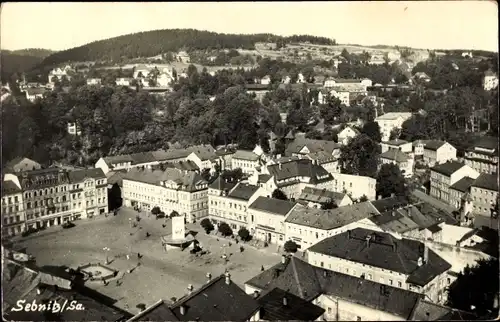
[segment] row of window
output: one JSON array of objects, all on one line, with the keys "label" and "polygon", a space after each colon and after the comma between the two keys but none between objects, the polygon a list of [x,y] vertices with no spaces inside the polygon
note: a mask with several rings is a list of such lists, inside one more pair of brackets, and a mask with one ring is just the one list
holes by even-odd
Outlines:
[{"label": "row of window", "polygon": [[13,207],[14,206],[2,207],[2,214],[10,214],[14,212],[18,212],[20,208],[19,205],[16,205]]},{"label": "row of window", "polygon": [[[12,197],[5,197],[3,198],[2,199],[2,205],[6,204],[11,205],[13,203],[12,200],[13,200]],[[14,204],[15,203],[19,203],[19,199],[18,196],[14,196]]]},{"label": "row of window", "polygon": [[4,217],[3,219],[3,223],[4,225],[16,223],[21,222],[21,217],[18,215],[9,217]]},{"label": "row of window", "polygon": [[67,187],[65,186],[61,186],[63,187],[47,188],[43,190],[42,190],[30,192],[26,192],[25,194],[25,198],[29,198],[46,195],[50,194],[62,192],[66,192],[67,191]]},{"label": "row of window", "polygon": [[42,210],[40,212],[36,212],[33,214],[30,213],[25,215],[27,220],[31,220],[39,217],[52,214],[56,214],[60,212],[64,212],[69,210],[69,208],[68,206],[64,206],[62,207],[58,207],[51,211],[44,212],[46,211]]}]

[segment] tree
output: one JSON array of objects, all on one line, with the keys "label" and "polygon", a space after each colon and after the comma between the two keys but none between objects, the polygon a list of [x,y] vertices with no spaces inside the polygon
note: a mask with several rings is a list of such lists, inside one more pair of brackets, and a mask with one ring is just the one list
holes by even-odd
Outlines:
[{"label": "tree", "polygon": [[328,209],[334,209],[339,207],[333,199],[329,199],[328,201],[321,204],[321,209],[327,210]]},{"label": "tree", "polygon": [[320,110],[320,115],[324,120],[325,124],[330,125],[334,124],[336,120],[340,117],[342,110],[342,104],[340,100],[336,97],[331,97],[329,93],[327,99],[327,104],[321,104],[319,108]]},{"label": "tree", "polygon": [[482,318],[487,319],[496,317],[498,313],[498,306],[495,308],[495,297],[498,305],[498,300],[499,284],[493,281],[498,281],[499,271],[499,261],[495,258],[491,258],[487,260],[483,259],[479,260],[476,265],[472,267],[466,266],[463,272],[459,274],[457,278],[448,288],[448,298],[447,305],[454,308],[466,311],[472,311]]},{"label": "tree", "polygon": [[208,218],[203,218],[200,223],[201,227],[205,230],[206,233],[209,233],[214,230],[214,227],[212,223]]},{"label": "tree", "polygon": [[176,211],[175,210],[170,213],[170,218],[177,217],[178,217],[181,215]]},{"label": "tree", "polygon": [[233,232],[231,228],[227,223],[223,222],[219,224],[218,230],[221,234],[221,235],[226,237],[229,236],[233,235]]},{"label": "tree", "polygon": [[359,198],[359,202],[364,202],[368,201],[368,199],[366,195],[363,195]]},{"label": "tree", "polygon": [[161,211],[159,207],[157,206],[156,206],[152,208],[151,213],[155,215],[158,215]]},{"label": "tree", "polygon": [[376,175],[378,167],[378,159],[380,152],[380,146],[367,135],[363,133],[353,138],[347,145],[341,147],[341,157],[340,159],[344,173],[362,176],[369,176],[374,178]]},{"label": "tree", "polygon": [[378,123],[373,121],[371,121],[364,124],[360,132],[365,134],[374,141],[377,142],[381,142],[382,136],[380,132],[380,127]]},{"label": "tree", "polygon": [[389,140],[396,140],[400,137],[401,133],[401,129],[397,128],[393,128],[395,129],[391,130]]},{"label": "tree", "polygon": [[377,180],[376,187],[377,195],[384,198],[389,197],[393,194],[397,196],[404,196],[408,194],[408,191],[406,186],[404,177],[399,168],[395,164],[389,163],[391,164],[383,164],[380,168],[379,172],[377,175]]},{"label": "tree", "polygon": [[238,236],[244,241],[249,241],[251,237],[249,232],[245,227],[241,227],[238,232]]},{"label": "tree", "polygon": [[287,196],[286,195],[283,191],[279,189],[275,189],[272,194],[272,198],[282,200],[288,200]]},{"label": "tree", "polygon": [[121,207],[122,205],[121,190],[119,186],[116,183],[112,185],[111,189],[108,189],[108,208],[110,211],[115,210]]},{"label": "tree", "polygon": [[298,249],[298,245],[293,241],[291,240],[289,240],[285,242],[284,247],[284,251],[290,253],[296,253]]}]

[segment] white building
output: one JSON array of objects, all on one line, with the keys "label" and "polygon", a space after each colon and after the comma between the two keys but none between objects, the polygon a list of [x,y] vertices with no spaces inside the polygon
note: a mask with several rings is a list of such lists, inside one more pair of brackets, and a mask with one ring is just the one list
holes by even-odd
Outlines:
[{"label": "white building", "polygon": [[356,136],[360,134],[360,132],[356,129],[354,127],[348,126],[343,129],[343,130],[339,132],[337,136],[338,138],[338,143],[339,143],[343,145],[347,145],[351,139],[355,138]]},{"label": "white building", "polygon": [[260,84],[265,85],[269,85],[271,82],[271,77],[268,75],[264,76],[260,81]]},{"label": "white building", "polygon": [[88,85],[101,85],[101,79],[99,78],[90,78],[86,80],[87,84]]},{"label": "white building", "polygon": [[324,189],[319,189],[311,187],[305,187],[302,192],[297,202],[312,208],[316,208],[320,209],[323,204],[327,203],[332,202],[338,207],[348,206],[353,204],[352,199],[346,194],[332,191]]},{"label": "white building", "polygon": [[50,71],[48,75],[48,83],[54,83],[55,78],[56,78],[60,81],[65,77],[66,79],[71,80],[71,72],[74,72],[73,68],[68,65],[63,68],[56,68]]},{"label": "white building", "polygon": [[174,81],[174,79],[172,75],[167,73],[162,73],[156,78],[157,86],[164,87],[170,86]]},{"label": "white building", "polygon": [[340,158],[340,149],[341,145],[333,141],[317,140],[301,138],[297,137],[294,141],[290,142],[287,147],[285,152],[287,156],[306,158],[316,162],[330,173],[340,173],[340,168],[339,160]]},{"label": "white building", "polygon": [[379,155],[380,161],[380,165],[385,164],[395,164],[401,171],[404,177],[408,178],[413,176],[414,163],[414,159],[412,155],[407,154],[398,149],[391,149]]},{"label": "white building", "polygon": [[498,173],[498,138],[494,138],[482,137],[479,141],[474,143],[473,146],[466,150],[465,157],[465,164],[468,165],[477,171],[485,173],[494,174]]},{"label": "white building", "polygon": [[489,70],[485,72],[485,74],[483,78],[483,88],[488,91],[497,88],[498,86],[499,81],[498,80],[498,76],[490,70]]},{"label": "white building", "polygon": [[435,140],[426,140],[423,149],[423,162],[427,165],[431,167],[436,164],[440,164],[457,159],[457,149],[447,142],[443,141]]},{"label": "white building", "polygon": [[462,163],[455,161],[450,161],[442,164],[438,164],[431,168],[430,183],[430,195],[433,197],[441,200],[450,205],[452,198],[450,198],[450,191],[449,187],[451,186],[464,177],[469,177],[475,179],[479,176],[479,173],[470,167]]},{"label": "white building", "polygon": [[381,142],[381,152],[383,153],[389,150],[394,149],[402,151],[400,152],[408,153],[412,153],[412,143],[404,140],[397,139],[395,140]]},{"label": "white building", "polygon": [[76,122],[71,122],[67,124],[67,130],[68,134],[73,135],[80,136],[82,133],[81,129],[77,124]]},{"label": "white building", "polygon": [[349,195],[351,199],[356,200],[361,198],[364,196],[369,200],[376,200],[376,179],[369,177],[338,173],[333,173],[333,186],[332,190],[336,192],[345,193]]},{"label": "white building", "polygon": [[119,86],[130,86],[133,78],[117,78],[115,81],[116,85]]},{"label": "white building", "polygon": [[411,118],[413,113],[405,112],[392,112],[379,116],[374,121],[378,123],[380,128],[380,131],[382,135],[382,141],[389,141],[390,135],[392,130],[397,129],[401,129],[403,122]]},{"label": "white building", "polygon": [[30,102],[34,102],[38,99],[42,99],[43,98],[46,91],[46,89],[44,88],[29,88],[25,90],[26,97]]},{"label": "white building", "polygon": [[263,164],[260,156],[252,151],[238,150],[232,155],[231,166],[232,169],[240,168],[244,174],[253,174],[257,167]]}]

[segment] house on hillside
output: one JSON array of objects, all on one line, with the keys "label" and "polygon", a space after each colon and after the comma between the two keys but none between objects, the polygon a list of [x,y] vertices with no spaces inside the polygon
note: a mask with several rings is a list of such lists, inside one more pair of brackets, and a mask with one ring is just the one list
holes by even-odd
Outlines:
[{"label": "house on hillside", "polygon": [[498,87],[499,82],[498,77],[499,76],[490,70],[487,70],[484,75],[483,80],[483,86],[484,90],[490,91]]},{"label": "house on hillside", "polygon": [[87,84],[88,85],[101,85],[101,78],[90,78],[89,79],[88,78],[86,82]]},{"label": "house on hillside", "polygon": [[29,88],[25,90],[26,99],[27,98],[30,102],[34,102],[38,99],[42,99],[47,91],[45,88]]},{"label": "house on hillside", "polygon": [[351,126],[346,126],[345,128],[340,131],[337,135],[338,139],[338,143],[342,144],[343,145],[347,145],[349,141],[359,135],[360,133],[357,129]]},{"label": "house on hillside", "polygon": [[382,136],[382,141],[389,141],[390,135],[392,130],[401,128],[404,121],[408,120],[412,117],[412,113],[406,112],[390,112],[377,117],[374,121],[379,125]]},{"label": "house on hillside", "polygon": [[450,161],[442,164],[438,164],[431,168],[430,183],[430,196],[443,201],[449,205],[451,201],[449,187],[465,177],[469,177],[475,179],[479,176],[479,173],[470,167],[462,163],[455,161]]},{"label": "house on hillside", "polygon": [[407,178],[413,176],[413,172],[414,162],[413,155],[408,155],[410,154],[405,153],[398,149],[390,149],[383,153],[379,155],[380,161],[380,165],[385,164],[394,164],[400,169],[402,174]]},{"label": "house on hillside", "polygon": [[268,75],[264,76],[260,81],[260,84],[265,85],[269,85],[271,82],[271,77]]},{"label": "house on hillside", "polygon": [[185,51],[178,51],[180,52],[176,53],[175,57],[177,61],[185,63],[190,63],[190,58],[189,54]]},{"label": "house on hillside", "polygon": [[133,79],[134,78],[117,78],[115,81],[116,85],[119,86],[130,86]]}]

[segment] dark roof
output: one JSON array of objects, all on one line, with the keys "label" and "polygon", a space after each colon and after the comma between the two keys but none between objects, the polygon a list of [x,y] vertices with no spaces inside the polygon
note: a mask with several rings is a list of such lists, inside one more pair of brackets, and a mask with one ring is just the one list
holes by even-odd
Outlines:
[{"label": "dark roof", "polygon": [[25,157],[17,157],[12,160],[6,163],[4,166],[6,169],[14,171],[26,171],[39,169],[41,168],[40,164],[35,161]]},{"label": "dark roof", "polygon": [[419,226],[406,215],[406,211],[401,211],[403,210],[399,209],[385,212],[381,214],[378,214],[369,218],[373,223],[380,227],[384,231],[388,231],[400,233],[404,233],[419,228]]},{"label": "dark roof", "polygon": [[39,273],[11,260],[6,260],[3,266],[2,275],[2,299],[4,312],[6,312],[10,307],[15,306],[16,302],[21,298],[23,294],[31,289],[38,284],[40,280]]},{"label": "dark roof", "polygon": [[241,150],[237,150],[233,155],[232,158],[234,159],[238,159],[251,161],[255,161],[259,160],[260,157],[252,151]]},{"label": "dark roof", "polygon": [[463,177],[463,178],[456,182],[452,185],[451,184],[450,189],[453,189],[462,192],[467,192],[473,183],[474,181],[474,179],[469,177]]},{"label": "dark roof", "polygon": [[392,140],[383,142],[381,143],[394,146],[398,146],[409,143],[408,141],[398,139],[394,139],[396,140]]},{"label": "dark roof", "polygon": [[107,178],[107,183],[112,185],[115,184],[116,184],[121,187],[122,185],[123,178],[125,177],[126,173],[126,171],[122,171],[118,170],[120,171],[111,171],[106,174]]},{"label": "dark roof", "polygon": [[69,183],[68,171],[62,169],[56,168],[46,168],[48,169],[43,169],[28,171],[23,172],[18,175],[21,186],[24,190],[28,190],[46,188]]},{"label": "dark roof", "polygon": [[437,304],[431,302],[426,300],[420,300],[417,304],[409,320],[416,321],[428,321],[451,320],[477,320],[477,316],[473,314]]},{"label": "dark roof", "polygon": [[499,143],[499,139],[496,137],[482,136],[474,143],[473,147],[488,149],[493,150],[498,150]]},{"label": "dark roof", "polygon": [[302,191],[301,196],[300,194],[299,199],[312,202],[320,203],[329,202],[327,201],[332,200],[337,203],[343,200],[343,199],[347,194],[332,191],[324,189],[320,189],[312,187],[305,187]]},{"label": "dark roof", "polygon": [[244,183],[239,183],[229,192],[228,197],[229,197],[237,199],[246,200],[248,201],[259,188],[258,186],[248,184]]},{"label": "dark roof", "polygon": [[405,162],[409,160],[410,158],[407,154],[398,149],[389,149],[389,150],[379,155],[381,156],[378,157],[382,158],[396,161],[397,162]]},{"label": "dark roof", "polygon": [[472,184],[473,187],[478,187],[484,189],[495,191],[498,191],[498,175],[494,174],[481,173],[474,181]]},{"label": "dark roof", "polygon": [[235,187],[236,185],[235,183],[231,183],[226,181],[219,175],[209,186],[210,189],[225,190],[229,191]]},{"label": "dark roof", "polygon": [[428,140],[425,142],[424,149],[435,151],[436,151],[446,143],[445,141],[435,140]]},{"label": "dark roof", "polygon": [[258,177],[258,182],[261,183],[265,183],[269,181],[272,177],[271,175],[263,174],[259,174]]},{"label": "dark roof", "polygon": [[[301,159],[270,165],[267,168],[270,174],[275,177],[275,180],[283,180],[296,177],[307,177],[311,178],[310,183],[317,183],[323,181],[331,180],[333,178],[331,174],[327,171],[320,165],[315,164],[310,160],[304,159]],[[319,179],[319,177],[326,177],[323,179]],[[288,182],[288,184],[293,183],[294,182]]]},{"label": "dark roof", "polygon": [[[225,275],[221,275],[186,297],[182,298],[171,307],[172,311],[177,318],[182,321],[194,321],[200,319],[207,321],[246,321],[257,312],[259,308],[259,304],[252,296],[248,295],[238,286],[232,280],[227,285]],[[183,305],[185,309],[185,314],[181,316],[180,309]]]},{"label": "dark roof", "polygon": [[306,321],[314,321],[324,313],[324,309],[297,296],[278,288],[275,288],[257,300],[261,306],[260,318],[263,320],[274,321],[280,320],[285,321],[293,320]]},{"label": "dark roof", "polygon": [[373,201],[370,201],[372,205],[376,208],[377,211],[381,213],[390,210],[404,206],[407,206],[410,202],[410,201],[407,197],[401,196],[394,196],[396,197],[391,197],[377,200]]},{"label": "dark roof", "polygon": [[[428,261],[419,267],[417,264],[419,257],[423,257],[424,244],[416,240],[404,239],[399,240],[388,233],[377,232],[362,228],[358,228],[327,238],[309,248],[309,251],[323,254],[385,269],[404,274],[409,276],[407,280],[408,283],[424,286],[434,278],[449,269],[451,265],[431,250],[428,248]],[[370,243],[367,242],[367,238],[370,238]]]},{"label": "dark roof", "polygon": [[249,285],[261,289],[263,294],[275,288],[280,288],[309,302],[322,294],[338,297],[347,301],[394,314],[408,319],[421,295],[417,293],[402,289],[384,285],[368,280],[363,280],[357,277],[323,269],[307,263],[294,256],[277,264],[245,283]]},{"label": "dark roof", "polygon": [[105,179],[106,177],[102,169],[100,168],[89,168],[91,169],[86,169],[71,171],[68,172],[69,180],[70,178],[70,183],[76,183],[81,182],[88,178],[99,179]]},{"label": "dark roof", "polygon": [[464,166],[464,164],[457,161],[448,161],[448,162],[441,164],[436,165],[430,169],[433,171],[442,174],[446,176],[450,176]]},{"label": "dark roof", "polygon": [[20,193],[21,191],[21,190],[13,181],[7,180],[9,181],[3,181],[2,186],[2,196],[12,194]]},{"label": "dark roof", "polygon": [[159,301],[133,317],[130,321],[179,321],[179,320],[172,311],[168,304],[163,300]]},{"label": "dark roof", "polygon": [[285,215],[289,213],[297,203],[289,201],[259,196],[249,207],[251,209],[267,212],[274,214]]}]

